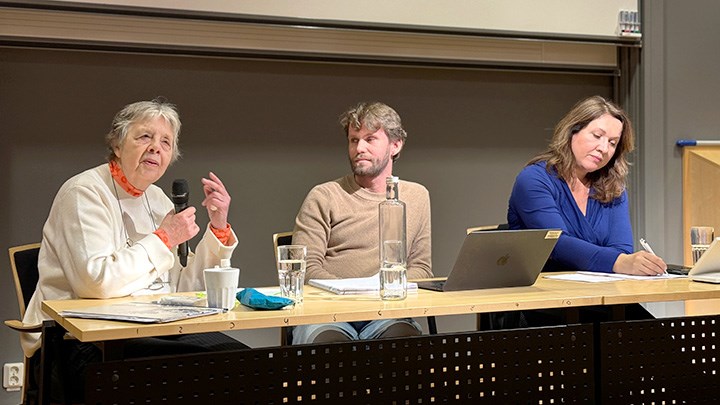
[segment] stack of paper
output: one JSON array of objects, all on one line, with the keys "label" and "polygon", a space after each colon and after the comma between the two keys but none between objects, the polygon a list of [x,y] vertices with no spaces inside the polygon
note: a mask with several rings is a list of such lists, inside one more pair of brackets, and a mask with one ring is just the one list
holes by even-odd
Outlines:
[{"label": "stack of paper", "polygon": [[611,282],[619,280],[641,280],[645,281],[662,280],[673,278],[684,278],[688,276],[669,274],[664,274],[652,276],[632,275],[613,273],[590,272],[584,271],[577,271],[579,272],[564,274],[556,274],[544,275],[545,278],[552,279],[571,281],[592,282]]},{"label": "stack of paper", "polygon": [[[379,294],[380,288],[379,273],[373,276],[362,278],[328,279],[310,279],[307,284],[341,295],[377,294]],[[417,292],[417,283],[407,282],[407,288],[408,292]]]},{"label": "stack of paper", "polygon": [[118,303],[78,309],[72,310],[67,310],[60,312],[60,316],[67,317],[113,320],[146,323],[161,323],[203,316],[216,314],[224,312],[224,309],[170,305],[165,305],[147,302],[130,302],[126,303]]}]

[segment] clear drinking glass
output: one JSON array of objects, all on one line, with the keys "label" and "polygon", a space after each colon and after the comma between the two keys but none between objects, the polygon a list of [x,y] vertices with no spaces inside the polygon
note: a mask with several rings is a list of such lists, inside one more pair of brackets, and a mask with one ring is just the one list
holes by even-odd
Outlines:
[{"label": "clear drinking glass", "polygon": [[303,302],[303,290],[306,267],[306,263],[307,247],[303,245],[285,245],[278,246],[277,250],[278,264],[277,262],[279,283],[282,296],[293,299],[298,304]]}]

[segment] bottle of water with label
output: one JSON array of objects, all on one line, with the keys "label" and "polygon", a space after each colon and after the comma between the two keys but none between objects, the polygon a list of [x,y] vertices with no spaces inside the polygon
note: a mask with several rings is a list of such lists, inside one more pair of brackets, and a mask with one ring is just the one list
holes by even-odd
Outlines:
[{"label": "bottle of water with label", "polygon": [[380,262],[380,295],[382,300],[404,300],[407,295],[407,264],[406,241],[406,208],[404,203],[399,200],[399,177],[391,176],[386,178],[386,200],[379,204],[379,240]]}]

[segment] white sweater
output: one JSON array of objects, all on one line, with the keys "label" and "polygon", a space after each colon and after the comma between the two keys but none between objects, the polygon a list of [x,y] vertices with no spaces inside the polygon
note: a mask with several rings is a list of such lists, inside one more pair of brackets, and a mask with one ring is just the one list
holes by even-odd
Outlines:
[{"label": "white sweater", "polygon": [[[178,291],[204,290],[203,269],[219,265],[221,259],[229,259],[238,242],[234,232],[228,246],[224,246],[214,235],[208,226],[194,254],[189,254],[187,268],[180,267],[175,248],[171,250],[153,233],[165,217],[174,207],[171,201],[158,186],[151,185],[140,198],[131,196],[118,185],[114,188],[108,164],[104,164],[79,174],[68,180],[58,191],[43,229],[43,235],[39,255],[39,282],[26,311],[23,321],[27,324],[36,324],[51,318],[41,311],[41,301],[48,300],[87,298],[107,298],[154,293],[171,292],[170,284]],[[39,334],[23,334],[21,341],[26,356],[30,357],[40,347]],[[167,282],[162,290],[147,290],[158,277]],[[133,242],[132,247],[127,245],[128,236]]]}]

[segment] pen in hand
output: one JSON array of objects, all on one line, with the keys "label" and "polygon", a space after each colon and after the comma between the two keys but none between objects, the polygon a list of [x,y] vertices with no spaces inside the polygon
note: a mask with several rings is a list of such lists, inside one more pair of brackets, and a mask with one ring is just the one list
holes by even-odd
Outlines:
[{"label": "pen in hand", "polygon": [[642,238],[641,237],[639,241],[642,247],[645,251],[654,255],[656,255],[655,253],[647,242]]},{"label": "pen in hand", "polygon": [[[656,256],[657,256],[651,247],[644,239],[645,238],[640,238],[639,241],[643,249],[647,252]],[[665,270],[664,274],[668,274],[667,271],[668,270]]]}]

